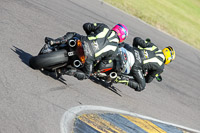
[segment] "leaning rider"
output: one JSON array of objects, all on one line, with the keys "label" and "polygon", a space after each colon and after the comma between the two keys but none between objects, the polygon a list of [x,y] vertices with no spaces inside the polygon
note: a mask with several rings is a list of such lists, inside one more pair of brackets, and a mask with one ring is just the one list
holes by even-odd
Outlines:
[{"label": "leaning rider", "polygon": [[[133,47],[125,43],[124,44],[124,48],[130,52],[134,55],[134,57],[135,58],[131,59],[132,64],[134,63],[131,68],[129,75],[134,77],[134,79],[130,79],[126,78],[125,79],[118,77],[116,80],[117,83],[121,83],[125,84],[134,89],[137,91],[141,91],[145,89],[146,85],[146,83],[150,83],[155,77],[158,81],[162,81],[162,77],[159,75],[163,72],[164,68],[164,65],[166,65],[173,61],[175,58],[175,53],[174,49],[170,46],[167,47],[162,50],[159,50],[157,46],[148,39],[146,41],[142,39],[139,37],[135,37],[133,41]],[[145,76],[144,72],[148,72],[147,73]],[[132,58],[133,57],[128,57],[128,58]]]},{"label": "leaning rider", "polygon": [[120,23],[116,25],[111,29],[106,25],[102,23],[85,23],[83,26],[84,31],[86,32],[87,36],[83,36],[78,34],[74,32],[70,32],[66,33],[67,34],[62,37],[58,38],[54,40],[52,39],[46,38],[45,41],[47,43],[49,42],[51,45],[65,43],[70,39],[75,36],[79,36],[80,37],[82,42],[84,42],[85,47],[89,46],[87,51],[90,51],[88,55],[82,71],[75,71],[72,69],[66,71],[66,70],[62,70],[62,72],[64,71],[65,74],[72,75],[78,79],[81,80],[88,78],[91,74],[93,67],[94,62],[98,62],[103,60],[105,63],[110,61],[114,59],[117,55],[118,49],[118,44],[122,42],[126,39],[128,35],[128,31],[127,27],[123,24],[120,24]]}]

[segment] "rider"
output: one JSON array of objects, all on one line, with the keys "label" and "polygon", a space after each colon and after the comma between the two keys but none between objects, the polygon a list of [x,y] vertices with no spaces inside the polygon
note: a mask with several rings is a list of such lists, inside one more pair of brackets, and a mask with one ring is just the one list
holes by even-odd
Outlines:
[{"label": "rider", "polygon": [[[162,81],[162,77],[159,75],[163,72],[164,68],[164,64],[166,65],[168,64],[175,59],[175,53],[174,49],[170,46],[167,47],[162,50],[159,50],[157,46],[155,44],[151,43],[150,39],[146,39],[146,41],[142,39],[139,37],[135,37],[133,41],[133,47],[125,43],[123,43],[125,49],[130,52],[134,55],[134,59],[131,59],[132,64],[134,63],[131,68],[129,75],[134,77],[134,79],[130,79],[126,78],[125,79],[117,77],[116,82],[125,84],[134,89],[137,91],[142,91],[144,88],[145,90],[146,83],[150,83],[155,77],[158,81]],[[144,76],[144,72],[149,72],[145,75]],[[128,58],[133,58],[129,56]]]},{"label": "rider", "polygon": [[50,42],[51,45],[64,43],[71,38],[77,36],[81,37],[81,41],[84,42],[84,46],[87,47],[87,58],[83,68],[82,71],[75,71],[72,69],[68,70],[67,73],[64,69],[64,73],[70,75],[74,75],[77,79],[82,80],[88,78],[91,74],[93,68],[93,64],[100,61],[109,62],[109,61],[114,59],[117,55],[118,49],[118,44],[122,42],[126,39],[128,35],[128,31],[127,27],[123,24],[118,24],[113,27],[112,30],[106,25],[102,23],[85,23],[83,26],[84,31],[86,32],[87,36],[83,36],[78,34],[74,32],[69,32],[65,35],[62,37],[55,39],[55,40],[47,38],[45,40],[46,43]]}]

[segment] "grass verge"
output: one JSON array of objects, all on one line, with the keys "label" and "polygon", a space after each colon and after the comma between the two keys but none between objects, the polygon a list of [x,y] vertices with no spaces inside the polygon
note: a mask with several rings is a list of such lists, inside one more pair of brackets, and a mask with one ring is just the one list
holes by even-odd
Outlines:
[{"label": "grass verge", "polygon": [[198,49],[200,49],[200,0],[103,0],[106,2],[130,14],[135,16],[148,23],[161,30],[165,31],[174,36],[186,42],[194,47]]}]

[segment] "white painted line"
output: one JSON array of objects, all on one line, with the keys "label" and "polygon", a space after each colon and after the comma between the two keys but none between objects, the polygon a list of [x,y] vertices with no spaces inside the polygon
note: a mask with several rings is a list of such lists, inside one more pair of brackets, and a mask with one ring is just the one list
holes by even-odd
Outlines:
[{"label": "white painted line", "polygon": [[169,125],[184,129],[192,132],[199,133],[200,133],[200,131],[193,129],[171,123],[166,122],[156,119],[146,116],[141,115],[139,114],[133,113],[126,111],[112,108],[100,106],[85,105],[83,106],[77,106],[70,109],[63,114],[60,124],[61,133],[71,133],[72,128],[74,120],[79,113],[83,111],[93,111],[91,110],[98,111],[106,111],[116,113],[122,114],[126,114],[131,116],[138,117],[140,118],[154,121]]}]

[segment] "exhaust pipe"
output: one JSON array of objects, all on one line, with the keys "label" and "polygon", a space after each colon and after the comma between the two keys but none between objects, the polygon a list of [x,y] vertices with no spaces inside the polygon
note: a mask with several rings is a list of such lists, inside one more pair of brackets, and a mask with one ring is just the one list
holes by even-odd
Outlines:
[{"label": "exhaust pipe", "polygon": [[108,76],[106,80],[106,82],[112,82],[116,77],[117,79],[117,73],[115,72],[111,72]]},{"label": "exhaust pipe", "polygon": [[113,79],[117,78],[117,73],[115,72],[111,72],[109,75],[110,78]]},{"label": "exhaust pipe", "polygon": [[69,46],[71,47],[75,47],[76,45],[76,41],[74,40],[69,40]]},{"label": "exhaust pipe", "polygon": [[73,63],[73,65],[77,68],[81,66],[82,64],[79,60],[75,60]]}]

